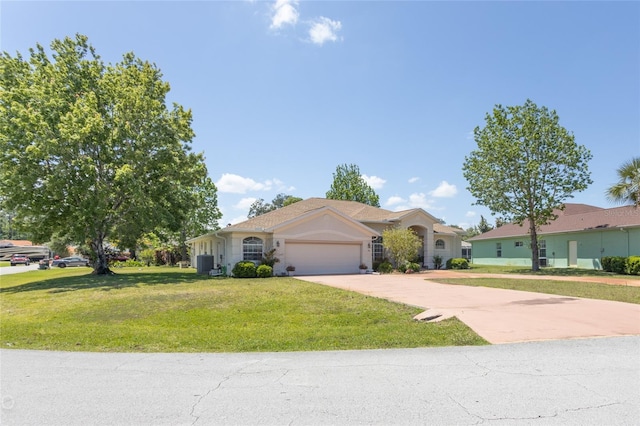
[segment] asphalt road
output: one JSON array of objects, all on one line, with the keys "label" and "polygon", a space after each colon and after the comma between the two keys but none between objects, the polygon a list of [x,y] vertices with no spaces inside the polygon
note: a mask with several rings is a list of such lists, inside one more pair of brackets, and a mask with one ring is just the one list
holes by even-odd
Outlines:
[{"label": "asphalt road", "polygon": [[415,425],[419,424],[472,425],[481,423],[503,425],[636,425],[640,415],[640,336],[534,342],[477,347],[455,347],[388,350],[322,352],[220,354],[150,354],[80,353],[10,350],[0,350],[0,369],[2,408],[0,422],[4,425],[165,425],[211,424],[220,425]]},{"label": "asphalt road", "polygon": [[0,276],[7,275],[35,270],[39,268],[38,262],[36,262],[29,265],[30,266],[20,265],[4,267],[0,267]]}]

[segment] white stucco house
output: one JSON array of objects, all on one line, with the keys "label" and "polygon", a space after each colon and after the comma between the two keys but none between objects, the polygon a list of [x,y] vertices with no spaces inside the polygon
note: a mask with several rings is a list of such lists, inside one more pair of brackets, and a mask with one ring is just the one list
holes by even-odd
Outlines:
[{"label": "white stucco house", "polygon": [[440,224],[437,218],[419,208],[395,212],[352,201],[331,200],[320,198],[310,198],[205,235],[198,236],[187,241],[191,247],[191,265],[198,268],[198,259],[204,255],[213,257],[215,267],[224,266],[229,273],[237,262],[247,260],[259,263],[264,253],[274,248],[280,261],[274,266],[274,275],[285,274],[287,265],[295,266],[295,275],[337,274],[359,273],[359,265],[365,263],[370,269],[374,262],[384,259],[381,234],[384,229],[397,226],[412,229],[423,242],[419,253],[425,266],[433,269],[433,255],[440,255],[445,263],[448,258],[461,257],[461,234],[465,231]]}]

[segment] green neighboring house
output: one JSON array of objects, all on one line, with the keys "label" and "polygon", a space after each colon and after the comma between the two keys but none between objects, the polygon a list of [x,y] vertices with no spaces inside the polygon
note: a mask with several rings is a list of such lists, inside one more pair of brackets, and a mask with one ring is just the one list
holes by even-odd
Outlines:
[{"label": "green neighboring house", "polygon": [[[566,203],[564,211],[556,211],[557,219],[546,225],[541,227],[538,234],[541,266],[564,268],[573,267],[588,269],[601,269],[601,258],[605,256],[623,256],[640,255],[640,209],[633,206],[626,206],[608,209],[582,204],[572,204]],[[521,226],[510,223],[469,239],[472,244],[473,263],[487,265],[531,266],[531,247],[527,221]]]}]

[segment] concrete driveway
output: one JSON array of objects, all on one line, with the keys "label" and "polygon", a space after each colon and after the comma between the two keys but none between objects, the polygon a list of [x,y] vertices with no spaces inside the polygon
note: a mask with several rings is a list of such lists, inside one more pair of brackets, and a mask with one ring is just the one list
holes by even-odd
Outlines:
[{"label": "concrete driveway", "polygon": [[640,305],[635,304],[490,288],[440,284],[431,280],[426,280],[425,274],[398,274],[378,275],[367,274],[361,275],[309,276],[295,277],[301,280],[317,283],[423,308],[434,314],[440,314],[444,317],[455,316],[468,325],[477,333],[491,343],[503,343],[544,340],[631,335],[640,335]]}]

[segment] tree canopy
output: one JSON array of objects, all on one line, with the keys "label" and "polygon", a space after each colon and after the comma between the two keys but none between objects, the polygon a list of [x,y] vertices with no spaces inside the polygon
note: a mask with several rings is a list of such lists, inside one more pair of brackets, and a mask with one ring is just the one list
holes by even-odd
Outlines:
[{"label": "tree canopy", "polygon": [[511,221],[521,225],[528,221],[532,252],[532,270],[539,270],[539,259],[537,235],[537,229],[555,218],[554,209],[561,209],[565,200],[572,197],[574,192],[582,191],[592,183],[588,169],[588,161],[593,157],[587,148],[576,143],[572,134],[560,125],[557,113],[527,100],[524,105],[506,107],[496,105],[492,113],[485,116],[486,125],[482,128],[476,127],[473,134],[478,148],[465,158],[463,169],[464,176],[469,184],[468,189],[476,199],[476,203],[488,207],[492,212],[501,214],[504,220]]},{"label": "tree canopy", "polygon": [[417,256],[422,242],[413,230],[396,227],[394,228],[389,228],[384,230],[382,234],[383,247],[387,250],[394,261],[397,268],[405,264]]},{"label": "tree canopy", "polygon": [[625,204],[632,204],[636,206],[640,206],[640,157],[636,157],[624,163],[617,169],[617,173],[619,180],[616,184],[612,185],[607,191],[607,198],[614,203]]},{"label": "tree canopy", "polygon": [[192,113],[176,103],[169,109],[166,104],[166,96],[170,89],[155,65],[126,52],[117,64],[105,64],[83,34],[74,37],[51,42],[51,58],[40,44],[30,50],[28,59],[17,53],[14,57],[5,52],[0,55],[0,175],[5,183],[0,189],[4,206],[16,213],[16,220],[44,241],[56,234],[76,243],[89,245],[94,262],[94,273],[109,273],[104,248],[106,239],[136,239],[145,233],[159,228],[178,232],[203,199],[202,190],[215,195],[215,188],[207,179],[207,172],[202,154],[191,153]]},{"label": "tree canopy", "polygon": [[271,203],[265,203],[265,200],[261,198],[253,202],[249,209],[248,218],[256,217],[269,212],[286,206],[302,200],[301,198],[289,195],[282,193],[280,193],[273,199]]},{"label": "tree canopy", "polygon": [[379,197],[371,187],[366,182],[362,177],[358,166],[353,164],[344,164],[337,166],[336,171],[333,175],[333,181],[330,189],[326,194],[327,199],[355,201],[376,207],[380,207],[379,201]]}]

